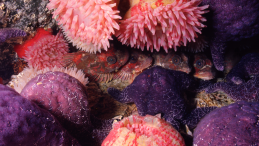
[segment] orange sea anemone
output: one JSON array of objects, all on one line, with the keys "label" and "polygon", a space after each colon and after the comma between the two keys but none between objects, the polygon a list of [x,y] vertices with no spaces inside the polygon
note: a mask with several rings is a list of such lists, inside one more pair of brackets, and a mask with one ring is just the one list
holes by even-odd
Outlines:
[{"label": "orange sea anemone", "polygon": [[153,51],[153,49],[160,50],[160,47],[163,47],[167,53],[169,48],[173,48],[177,51],[177,46],[186,45],[187,41],[191,41],[195,42],[195,39],[197,36],[196,32],[201,33],[202,28],[206,26],[200,23],[207,20],[201,15],[208,12],[204,10],[209,7],[208,5],[198,6],[201,2],[201,0],[153,0],[155,1],[147,0],[130,0],[130,4],[131,8],[127,11],[120,25],[120,30],[116,32],[116,35],[121,42],[130,46],[140,48],[143,50],[145,46],[149,50]]},{"label": "orange sea anemone", "polygon": [[135,115],[131,115],[131,116],[125,118],[121,121],[114,124],[113,128],[109,134],[105,139],[102,144],[102,146],[116,146],[120,145],[129,146],[147,145],[172,146],[185,146],[184,140],[179,132],[173,128],[170,124],[163,120],[157,117],[149,115],[147,115],[143,117]]},{"label": "orange sea anemone", "polygon": [[119,29],[119,24],[115,21],[122,18],[118,14],[119,12],[116,5],[120,1],[110,0],[75,0],[71,1],[67,0],[50,0],[50,2],[47,6],[48,9],[55,9],[53,13],[53,17],[58,21],[58,23],[62,28],[65,34],[67,39],[75,46],[80,49],[84,51],[92,53],[101,52],[101,49],[107,50],[109,47],[109,40],[113,40],[112,39],[111,35],[115,33],[115,29]]}]

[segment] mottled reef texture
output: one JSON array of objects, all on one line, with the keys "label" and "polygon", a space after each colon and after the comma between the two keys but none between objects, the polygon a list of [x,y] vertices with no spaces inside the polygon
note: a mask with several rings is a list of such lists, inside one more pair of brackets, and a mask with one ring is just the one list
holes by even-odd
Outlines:
[{"label": "mottled reef texture", "polygon": [[12,38],[18,37],[22,37],[26,36],[26,32],[22,30],[13,28],[4,28],[0,29],[0,44],[6,41],[7,39]]},{"label": "mottled reef texture", "polygon": [[194,141],[193,146],[206,146],[211,145],[215,146],[224,145],[258,145],[259,141],[259,121],[258,117],[259,111],[259,103],[257,102],[251,103],[243,101],[235,103],[228,106],[216,109],[204,117],[197,126],[194,132]]},{"label": "mottled reef texture", "polygon": [[227,74],[226,79],[228,82],[232,82],[236,84],[239,84],[243,83],[248,80],[252,77],[258,74],[259,74],[259,53],[249,53],[242,57],[240,61],[233,67],[231,71]]},{"label": "mottled reef texture", "polygon": [[[199,90],[206,86],[211,82],[202,82],[196,81],[193,77],[183,72],[165,69],[159,66],[158,66],[145,70],[140,75],[136,77],[132,84],[128,85],[122,92],[114,88],[109,88],[107,92],[117,100],[124,103],[134,102],[137,106],[138,112],[141,116],[145,116],[146,114],[155,115],[162,112],[163,118],[168,122],[173,125],[177,129],[179,129],[180,123],[184,120],[187,113],[186,110],[186,104],[183,98],[183,92],[189,90]],[[200,119],[200,116],[196,116],[191,117]],[[206,112],[206,110],[200,109],[202,110]]]},{"label": "mottled reef texture", "polygon": [[211,93],[217,91],[222,91],[226,93],[229,97],[236,101],[238,101],[243,100],[252,102],[253,101],[259,101],[259,94],[258,96],[259,90],[258,91],[259,83],[259,54],[257,53],[249,53],[241,58],[240,62],[237,63],[233,68],[227,75],[226,78],[226,82],[219,82],[214,84],[210,86],[205,90],[207,93]]},{"label": "mottled reef texture", "polygon": [[17,28],[24,30],[29,33],[33,32],[39,27],[46,27],[50,28],[54,26],[55,22],[54,18],[52,21],[52,16],[50,11],[46,8],[46,6],[49,1],[47,0],[2,0],[0,3],[0,28],[8,27]]},{"label": "mottled reef texture", "polygon": [[214,84],[210,86],[206,89],[204,90],[208,93],[211,93],[217,91],[222,91],[226,93],[229,97],[236,101],[243,101],[241,100],[247,101],[251,101],[249,102],[255,101],[259,101],[259,74],[257,75],[256,75],[252,78],[246,82],[241,84],[235,84],[232,82],[219,82]]},{"label": "mottled reef texture", "polygon": [[250,1],[244,0],[203,0],[201,5],[209,5],[209,12],[206,16],[207,20],[207,29],[203,31],[209,31],[205,34],[210,37],[210,42],[209,44],[214,64],[217,70],[223,71],[224,67],[224,55],[226,47],[226,43],[229,41],[238,41],[249,38],[253,37],[259,34],[259,0],[248,0]]},{"label": "mottled reef texture", "polygon": [[90,110],[88,104],[87,96],[85,88],[83,84],[75,78],[65,73],[59,72],[49,72],[42,74],[40,74],[30,80],[26,85],[21,92],[21,95],[29,100],[34,102],[54,115],[64,125],[67,130],[72,131],[76,129],[82,131],[87,130],[91,124],[90,119]]},{"label": "mottled reef texture", "polygon": [[1,119],[0,124],[0,145],[20,145],[24,146],[29,145],[37,145],[41,146],[52,145],[62,145],[64,146],[79,145],[77,141],[69,135],[56,119],[56,118],[47,111],[42,109],[32,102],[24,98],[15,91],[9,87],[0,84],[0,94],[1,92],[0,101],[0,115]]},{"label": "mottled reef texture", "polygon": [[85,87],[80,81],[73,77],[65,73],[61,72],[49,72],[38,75],[30,80],[21,92],[21,95],[28,99],[32,101],[42,108],[47,110],[55,116],[59,120],[62,125],[66,129],[83,145],[92,145],[90,146],[100,145],[103,139],[107,136],[109,132],[112,128],[112,124],[113,120],[104,120],[98,119],[95,115],[91,114],[87,94]]}]

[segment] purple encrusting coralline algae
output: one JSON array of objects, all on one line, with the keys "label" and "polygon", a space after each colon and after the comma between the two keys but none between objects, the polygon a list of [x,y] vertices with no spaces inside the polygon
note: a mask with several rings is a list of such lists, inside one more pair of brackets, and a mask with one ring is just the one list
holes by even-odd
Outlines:
[{"label": "purple encrusting coralline algae", "polygon": [[209,13],[205,14],[207,19],[207,28],[202,32],[208,37],[210,37],[210,42],[209,44],[211,51],[213,62],[217,70],[222,71],[224,70],[224,57],[225,51],[227,47],[227,42],[232,41],[236,42],[245,39],[251,38],[255,36],[259,35],[259,0],[202,0],[201,5],[209,5]]},{"label": "purple encrusting coralline algae", "polygon": [[26,36],[26,32],[22,30],[14,28],[1,28],[0,31],[0,44],[6,41],[7,39],[17,37],[22,37]]},{"label": "purple encrusting coralline algae", "polygon": [[69,135],[67,131],[63,128],[53,115],[52,115],[47,111],[39,107],[34,103],[24,98],[11,88],[0,84],[0,118],[1,116],[0,125],[0,145],[7,145],[5,146],[16,145],[26,146],[33,145],[43,146],[50,145],[59,145],[66,146],[79,145],[77,141]]},{"label": "purple encrusting coralline algae", "polygon": [[103,139],[107,136],[109,132],[112,128],[113,119],[105,120],[98,119],[94,115],[90,113],[90,109],[86,90],[84,85],[77,79],[65,73],[57,71],[51,71],[38,75],[30,80],[25,86],[21,92],[21,95],[30,100],[34,102],[41,107],[47,110],[54,115],[67,130],[83,145],[89,145],[93,146],[98,144],[100,145]]},{"label": "purple encrusting coralline algae", "polygon": [[254,146],[259,144],[259,102],[250,102],[240,101],[224,107],[216,109],[205,116],[199,123],[194,131],[194,139],[193,146],[206,146],[211,145],[209,146],[235,145]]},{"label": "purple encrusting coralline algae", "polygon": [[54,72],[49,71],[43,74],[40,74],[30,80],[25,86],[21,92],[22,96],[34,102],[43,108],[49,111],[64,125],[75,125],[73,126],[68,126],[64,128],[73,128],[78,127],[82,128],[86,125],[90,125],[89,114],[89,110],[87,97],[85,88],[83,84],[75,78],[65,73],[56,71]]},{"label": "purple encrusting coralline algae", "polygon": [[259,101],[259,54],[257,53],[249,53],[241,58],[240,62],[237,63],[233,68],[227,75],[226,78],[226,82],[218,82],[212,85],[211,85],[207,88],[204,90],[208,93],[211,93],[217,91],[222,91],[226,93],[229,97],[236,101],[240,101],[242,100],[251,102],[255,101]]},{"label": "purple encrusting coralline algae", "polygon": [[[128,85],[122,92],[114,88],[108,88],[108,92],[112,97],[121,102],[125,103],[134,102],[137,107],[139,115],[144,116],[148,114],[150,115],[163,114],[163,118],[178,130],[181,123],[191,125],[191,127],[195,127],[198,121],[205,115],[211,111],[215,109],[215,107],[198,108],[190,114],[186,111],[186,104],[183,97],[183,92],[187,90],[192,91],[196,91],[201,90],[211,83],[208,81],[198,81],[193,77],[184,72],[166,69],[159,66],[155,66],[142,72],[141,74],[136,77],[132,84]],[[186,115],[192,116],[190,117]]]},{"label": "purple encrusting coralline algae", "polygon": [[252,77],[258,74],[259,74],[259,53],[249,53],[242,57],[240,61],[233,67],[231,71],[227,74],[226,79],[228,82],[232,82],[236,84],[240,84],[245,82],[245,81],[250,79]]}]

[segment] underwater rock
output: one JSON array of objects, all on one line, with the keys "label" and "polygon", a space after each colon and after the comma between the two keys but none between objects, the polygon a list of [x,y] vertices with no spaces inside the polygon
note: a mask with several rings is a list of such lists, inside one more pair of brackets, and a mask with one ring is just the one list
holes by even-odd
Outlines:
[{"label": "underwater rock", "polygon": [[244,55],[238,63],[233,67],[231,71],[227,74],[226,79],[229,82],[234,82],[232,83],[238,84],[245,83],[246,80],[248,80],[254,76],[258,74],[259,74],[259,53],[251,53]]},{"label": "underwater rock", "polygon": [[0,30],[0,44],[4,42],[8,39],[18,37],[22,37],[26,36],[26,32],[22,30],[14,28],[3,28],[1,29]]},{"label": "underwater rock", "polygon": [[13,73],[13,70],[12,65],[13,59],[15,55],[15,52],[12,50],[13,46],[7,43],[2,43],[4,44],[0,45],[0,77],[1,77],[5,80],[10,78]]},{"label": "underwater rock", "polygon": [[89,119],[90,117],[89,113],[90,111],[88,105],[87,96],[85,88],[83,84],[75,78],[65,73],[61,72],[50,72],[52,71],[40,74],[30,80],[21,91],[21,95],[29,100],[34,102],[51,113],[64,125],[66,129],[72,129],[77,128],[82,129],[86,128],[91,124]]},{"label": "underwater rock", "polygon": [[209,38],[210,36],[210,42],[209,44],[211,51],[213,62],[217,70],[222,71],[224,70],[224,56],[227,45],[227,42],[232,41],[238,41],[249,38],[259,35],[259,4],[258,0],[240,0],[236,1],[230,0],[203,0],[200,5],[209,5],[209,13],[206,14],[207,22],[207,28],[203,30]]},{"label": "underwater rock", "polygon": [[218,82],[212,85],[208,86],[205,90],[207,93],[211,93],[217,91],[222,91],[226,93],[229,97],[236,101],[248,101],[250,102],[255,101],[259,101],[259,74],[257,74],[246,82],[240,84],[236,84],[232,82]]},{"label": "underwater rock", "polygon": [[0,114],[1,118],[0,125],[0,145],[22,145],[26,146],[31,145],[62,145],[64,146],[79,145],[76,139],[72,138],[64,128],[60,124],[53,115],[52,115],[47,111],[39,107],[34,103],[24,98],[18,93],[14,90],[9,87],[0,84],[0,90],[1,94],[0,101]]},{"label": "underwater rock", "polygon": [[54,115],[67,130],[83,145],[87,145],[88,144],[92,146],[100,144],[104,138],[108,135],[108,133],[112,127],[113,119],[107,120],[102,120],[97,118],[92,114],[90,113],[90,109],[86,91],[85,87],[80,81],[73,77],[65,73],[57,71],[50,71],[45,73],[38,75],[30,80],[26,85],[21,92],[21,95],[37,104],[39,106],[47,110]]},{"label": "underwater rock", "polygon": [[48,1],[44,0],[28,0],[24,1],[20,0],[4,0],[0,2],[0,26],[1,28],[10,27],[18,28],[25,31],[29,33],[33,33],[38,27],[42,27],[51,28],[56,25],[55,24],[55,20],[52,20],[51,10],[50,12],[46,7]]},{"label": "underwater rock", "polygon": [[205,116],[199,123],[194,131],[194,141],[193,145],[195,146],[220,145],[257,145],[259,142],[259,127],[258,123],[259,107],[259,102],[253,102],[255,103],[250,102],[240,101],[224,107],[216,109]]},{"label": "underwater rock", "polygon": [[[119,101],[123,103],[128,103],[133,102],[137,105],[138,112],[141,116],[145,116],[146,114],[153,115],[160,113],[164,115],[163,118],[168,122],[174,126],[174,128],[179,129],[180,123],[186,118],[185,115],[187,114],[185,102],[183,98],[183,91],[189,90],[194,91],[201,90],[209,85],[211,83],[208,81],[197,81],[191,76],[183,72],[165,69],[159,66],[157,66],[146,70],[136,77],[132,84],[128,85],[122,92],[114,88],[108,88],[108,93],[114,98]],[[199,108],[203,111],[204,109]]]}]

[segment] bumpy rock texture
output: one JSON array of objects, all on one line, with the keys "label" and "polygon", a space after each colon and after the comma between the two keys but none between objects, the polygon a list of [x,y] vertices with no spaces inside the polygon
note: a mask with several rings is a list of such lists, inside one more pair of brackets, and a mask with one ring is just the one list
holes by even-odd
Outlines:
[{"label": "bumpy rock texture", "polygon": [[259,54],[257,53],[249,53],[241,58],[241,59],[226,76],[226,82],[219,82],[214,84],[210,86],[205,90],[207,93],[211,93],[217,91],[222,91],[226,93],[229,97],[236,101],[244,100],[245,101],[259,101],[259,93],[258,95],[259,89],[258,91],[259,83]]},{"label": "bumpy rock texture", "polygon": [[241,39],[250,38],[259,34],[259,0],[240,0],[236,1],[230,0],[203,0],[201,5],[209,5],[209,12],[207,16],[208,24],[207,23],[208,34],[211,38],[210,45],[211,52],[213,59],[214,64],[217,70],[223,71],[224,67],[224,55],[226,47],[226,42],[231,41],[240,41]]},{"label": "bumpy rock texture", "polygon": [[41,107],[47,110],[54,115],[67,130],[83,145],[89,145],[94,146],[100,144],[104,138],[108,135],[109,130],[111,130],[112,126],[112,120],[103,120],[97,119],[94,115],[90,115],[90,109],[86,91],[85,87],[80,81],[73,77],[65,73],[56,71],[54,72],[50,71],[43,74],[40,74],[30,80],[21,92],[21,95],[37,104]]},{"label": "bumpy rock texture", "polygon": [[0,125],[0,145],[43,145],[65,145],[63,146],[79,145],[76,140],[69,135],[61,126],[57,120],[47,111],[40,108],[35,104],[19,95],[16,91],[4,85],[0,85],[0,90],[1,94],[0,101],[0,114],[1,118]]},{"label": "bumpy rock texture", "polygon": [[226,79],[228,82],[232,82],[236,84],[240,84],[245,82],[247,80],[251,78],[249,77],[259,74],[259,53],[250,53],[242,57],[240,61],[235,65],[231,71],[227,74]]},{"label": "bumpy rock texture", "polygon": [[201,119],[202,118],[206,115],[218,107],[200,107],[202,108],[197,108],[190,112],[191,113],[186,114],[184,120],[181,122],[185,125],[188,125],[189,129],[194,129],[197,125]]},{"label": "bumpy rock texture", "polygon": [[217,91],[222,91],[226,93],[229,97],[236,101],[243,101],[241,100],[247,101],[251,101],[249,102],[255,101],[259,101],[259,74],[257,75],[254,76],[254,77],[250,79],[246,82],[238,85],[231,82],[219,82],[214,84],[210,86],[206,89],[204,90],[208,93],[211,93]]},{"label": "bumpy rock texture", "polygon": [[15,37],[19,37],[24,36],[22,37],[26,36],[26,32],[22,30],[13,28],[2,28],[4,29],[0,29],[0,44],[6,41],[7,39]]},{"label": "bumpy rock texture", "polygon": [[80,126],[81,129],[86,125],[90,125],[89,114],[89,110],[86,92],[84,86],[81,82],[65,73],[59,72],[48,72],[46,73],[37,75],[36,77],[30,80],[21,92],[21,95],[30,100],[36,103],[41,107],[48,110],[60,120],[64,125],[68,124],[69,125],[71,124],[75,126]]},{"label": "bumpy rock texture", "polygon": [[8,27],[12,27],[21,29],[26,31],[27,32],[31,33],[35,31],[37,27],[46,27],[50,28],[54,26],[56,21],[51,19],[52,16],[50,11],[46,8],[48,1],[44,0],[23,0],[25,1],[19,0],[4,0],[0,2],[0,26],[1,28]]},{"label": "bumpy rock texture", "polygon": [[259,142],[259,122],[258,118],[259,110],[259,103],[257,102],[252,103],[241,101],[243,102],[238,102],[215,110],[210,113],[203,118],[199,123],[194,132],[194,141],[193,145],[196,146],[219,145],[257,145]]},{"label": "bumpy rock texture", "polygon": [[192,90],[206,86],[208,82],[204,82],[199,85],[200,82],[196,82],[193,77],[183,72],[165,69],[161,67],[157,66],[147,70],[143,71],[140,75],[136,77],[132,84],[128,86],[122,91],[112,88],[108,88],[108,93],[114,97],[117,100],[124,103],[133,102],[137,105],[138,112],[141,116],[145,116],[146,114],[153,115],[160,113],[164,114],[163,118],[177,129],[178,129],[181,121],[183,120],[186,113],[186,108],[185,103],[183,97],[183,91]]}]

